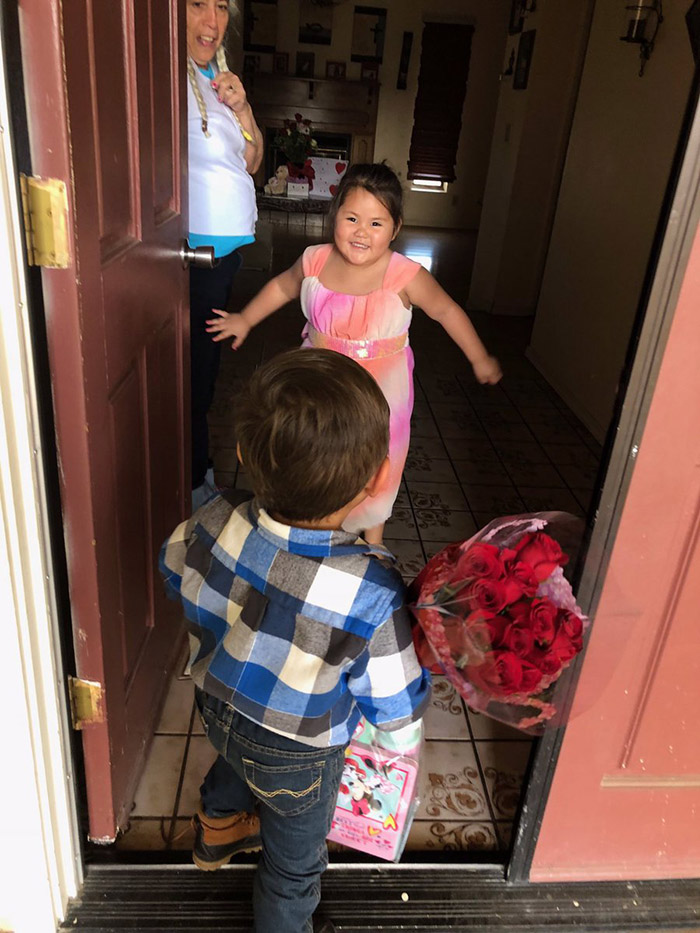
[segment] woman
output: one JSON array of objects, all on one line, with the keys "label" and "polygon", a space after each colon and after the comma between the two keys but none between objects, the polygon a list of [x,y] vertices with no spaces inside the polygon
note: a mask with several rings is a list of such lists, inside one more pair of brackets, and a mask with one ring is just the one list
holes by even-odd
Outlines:
[{"label": "woman", "polygon": [[213,398],[220,357],[220,345],[212,341],[204,328],[213,308],[227,308],[233,279],[241,264],[240,247],[253,241],[257,214],[254,185],[251,176],[262,162],[263,140],[240,79],[227,68],[223,44],[231,12],[235,12],[235,4],[222,0],[187,0],[189,189],[190,246],[214,246],[217,264],[213,270],[190,268],[192,468],[193,508],[198,507],[213,492],[213,472],[210,467],[207,416]]}]

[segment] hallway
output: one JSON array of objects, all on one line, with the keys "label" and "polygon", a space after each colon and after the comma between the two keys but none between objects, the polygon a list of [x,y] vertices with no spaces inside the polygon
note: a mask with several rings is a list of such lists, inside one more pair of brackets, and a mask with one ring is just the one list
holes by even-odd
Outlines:
[{"label": "hallway", "polygon": [[[473,313],[472,319],[489,350],[500,359],[505,376],[496,388],[476,385],[467,362],[438,325],[416,311],[410,339],[416,358],[414,411],[410,452],[396,509],[386,529],[386,541],[408,583],[429,557],[449,542],[466,538],[497,515],[554,509],[585,515],[594,489],[601,447],[541,378],[524,356],[532,321],[528,318],[497,318]],[[530,738],[468,711],[447,679],[435,678],[432,703],[426,718],[426,745],[421,769],[420,804],[407,847],[422,852],[451,851],[457,859],[505,860],[531,748]],[[136,798],[129,831],[116,843],[120,851],[188,850],[193,842],[188,820],[198,803],[198,786],[214,755],[193,712],[191,683],[180,676],[173,681]],[[264,359],[298,343],[303,321],[298,305],[292,305],[261,324],[236,355],[224,348],[217,394],[210,418],[217,483],[247,488],[245,472],[238,468],[230,416],[238,384]],[[458,302],[466,301],[475,238],[473,234],[412,228],[401,232],[396,248],[427,267]],[[267,280],[271,246],[271,271],[273,275],[290,265],[314,238],[299,230],[261,224],[259,243],[246,250],[233,305],[237,309]]]}]

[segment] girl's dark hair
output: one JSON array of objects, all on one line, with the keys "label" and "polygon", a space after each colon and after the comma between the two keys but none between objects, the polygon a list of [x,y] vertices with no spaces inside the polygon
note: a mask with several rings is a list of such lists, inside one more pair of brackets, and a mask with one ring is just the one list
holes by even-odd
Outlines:
[{"label": "girl's dark hair", "polygon": [[349,166],[338,187],[329,211],[331,224],[334,225],[338,211],[352,190],[359,188],[363,189],[377,198],[391,215],[395,232],[401,224],[403,219],[403,192],[400,180],[389,166],[383,163],[359,163]]}]

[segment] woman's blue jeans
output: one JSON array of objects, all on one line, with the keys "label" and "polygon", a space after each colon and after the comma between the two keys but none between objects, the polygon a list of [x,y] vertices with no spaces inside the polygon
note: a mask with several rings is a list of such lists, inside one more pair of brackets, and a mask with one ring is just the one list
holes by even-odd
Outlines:
[{"label": "woman's blue jeans", "polygon": [[258,803],[263,849],[254,884],[255,933],[311,933],[313,913],[320,900],[320,878],[327,865],[326,837],[330,829],[343,769],[345,750],[343,746],[321,749],[302,744],[271,732],[242,716],[224,703],[197,689],[197,701],[206,733],[219,755],[203,781],[201,792],[204,812],[211,817],[226,816],[239,811],[251,811]]}]

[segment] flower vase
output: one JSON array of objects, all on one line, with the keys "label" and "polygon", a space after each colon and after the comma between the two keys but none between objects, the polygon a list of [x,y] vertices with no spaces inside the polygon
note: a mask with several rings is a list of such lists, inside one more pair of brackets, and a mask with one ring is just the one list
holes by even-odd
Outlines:
[{"label": "flower vase", "polygon": [[289,171],[287,189],[287,196],[293,198],[308,198],[313,184],[313,169],[310,164],[309,159],[304,165],[300,165],[293,163],[288,163],[288,169]]}]

